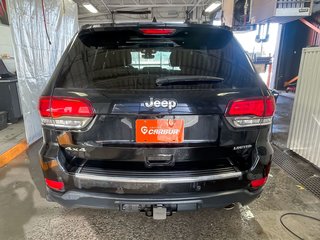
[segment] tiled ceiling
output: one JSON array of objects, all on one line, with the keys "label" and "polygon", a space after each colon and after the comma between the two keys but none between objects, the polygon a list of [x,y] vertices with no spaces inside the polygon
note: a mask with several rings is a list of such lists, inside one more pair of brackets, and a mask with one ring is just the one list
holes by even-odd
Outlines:
[{"label": "tiled ceiling", "polygon": [[[190,11],[192,20],[200,21],[202,11],[214,0],[73,0],[78,4],[79,10],[79,24],[107,22],[111,22],[112,16],[111,12],[119,10],[133,11],[150,10],[152,14],[115,14],[114,17],[116,22],[127,21],[150,21],[154,16],[159,21],[177,22],[185,20],[186,16],[186,11]],[[87,9],[83,7],[83,3],[90,3],[99,11],[96,14],[90,13]]]}]

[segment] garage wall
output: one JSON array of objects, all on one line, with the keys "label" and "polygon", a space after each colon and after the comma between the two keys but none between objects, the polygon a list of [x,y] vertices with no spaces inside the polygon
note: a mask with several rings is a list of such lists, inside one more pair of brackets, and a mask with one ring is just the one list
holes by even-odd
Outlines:
[{"label": "garage wall", "polygon": [[44,8],[47,28],[51,44],[47,38],[45,30],[44,18],[42,10],[42,4],[41,0],[30,0],[26,1],[16,0],[7,0],[9,15],[9,19],[14,47],[15,60],[22,107],[27,140],[30,145],[41,137],[41,131],[40,120],[37,109],[38,103],[38,99],[41,94],[64,50],[77,30],[78,30],[78,19],[77,6],[72,0],[44,0]]},{"label": "garage wall", "polygon": [[288,148],[289,148],[301,156],[305,158],[320,168],[320,109],[319,99],[320,81],[319,82],[320,70],[319,66],[320,60],[320,47],[315,48],[307,48],[303,49],[296,94],[293,108],[288,139]]},{"label": "garage wall", "polygon": [[278,57],[276,66],[277,70],[275,78],[275,88],[279,90],[285,90],[284,83],[297,76],[299,71],[299,67],[302,51],[302,49],[308,45],[308,38],[309,28],[298,20],[281,25],[282,27],[282,32],[280,38],[280,43]]},{"label": "garage wall", "polygon": [[13,73],[16,71],[14,60],[13,56],[14,56],[13,50],[11,33],[10,28],[8,25],[4,25],[0,23],[0,56],[5,64],[8,70]]}]

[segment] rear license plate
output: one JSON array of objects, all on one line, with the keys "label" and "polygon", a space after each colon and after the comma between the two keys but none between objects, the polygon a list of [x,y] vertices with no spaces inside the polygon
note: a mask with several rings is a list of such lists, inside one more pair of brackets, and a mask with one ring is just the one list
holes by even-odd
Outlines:
[{"label": "rear license plate", "polygon": [[136,122],[136,142],[139,143],[182,143],[184,139],[184,121],[180,119],[176,120],[177,119],[137,119]]}]

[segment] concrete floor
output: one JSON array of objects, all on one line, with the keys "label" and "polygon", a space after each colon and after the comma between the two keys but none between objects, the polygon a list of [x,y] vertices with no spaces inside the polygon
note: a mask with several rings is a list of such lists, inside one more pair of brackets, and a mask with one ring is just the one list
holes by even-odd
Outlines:
[{"label": "concrete floor", "polygon": [[[238,206],[231,211],[210,209],[204,209],[197,212],[183,212],[175,214],[164,221],[157,221],[138,213],[122,213],[114,211],[87,209],[66,209],[54,203],[50,203],[41,197],[37,187],[31,179],[30,172],[30,161],[26,155],[22,155],[0,171],[0,240],[21,239],[108,239],[245,239],[294,239],[280,224],[279,219],[282,214],[289,212],[295,212],[307,214],[319,218],[320,210],[320,200],[302,187],[278,167],[273,165],[269,181],[261,198],[246,207]],[[305,239],[320,239],[320,228],[319,223],[299,217],[285,217],[285,222],[301,236]]]},{"label": "concrete floor", "polygon": [[22,140],[25,139],[25,133],[23,120],[13,124],[9,124],[8,127],[0,131],[0,154],[4,153],[6,151],[14,146]]},{"label": "concrete floor", "polygon": [[[0,240],[21,239],[134,239],[239,239],[296,239],[281,226],[279,219],[282,214],[289,212],[301,213],[316,217],[320,216],[320,200],[308,191],[276,165],[272,166],[270,177],[261,198],[245,207],[239,206],[230,211],[222,209],[205,209],[195,212],[183,212],[175,214],[164,221],[157,221],[138,213],[122,213],[115,211],[88,209],[66,209],[55,203],[50,203],[42,198],[44,187],[41,172],[36,157],[36,153],[39,146],[36,144],[30,148],[28,155],[22,155],[5,167],[0,169]],[[320,239],[320,223],[305,218],[288,216],[284,218],[284,222],[299,235],[304,239]],[[282,133],[278,133],[281,129],[276,126],[275,139],[284,145],[285,137],[281,137]],[[281,113],[278,119],[280,123],[287,120],[282,117],[286,113]],[[283,98],[279,104],[285,104]]]},{"label": "concrete floor", "polygon": [[291,98],[280,96],[279,97],[277,101],[276,112],[273,122],[272,137],[272,142],[280,148],[285,149],[287,148],[287,140],[289,131],[291,116],[293,105],[294,100]]}]

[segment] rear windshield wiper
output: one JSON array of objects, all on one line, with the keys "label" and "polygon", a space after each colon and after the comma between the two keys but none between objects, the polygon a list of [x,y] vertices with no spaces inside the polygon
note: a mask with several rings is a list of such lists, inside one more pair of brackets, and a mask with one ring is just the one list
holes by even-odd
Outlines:
[{"label": "rear windshield wiper", "polygon": [[212,83],[216,83],[224,81],[224,79],[219,77],[208,76],[194,75],[182,75],[178,76],[169,76],[158,78],[156,81],[156,85],[160,86],[169,85],[188,84],[197,84]]}]

